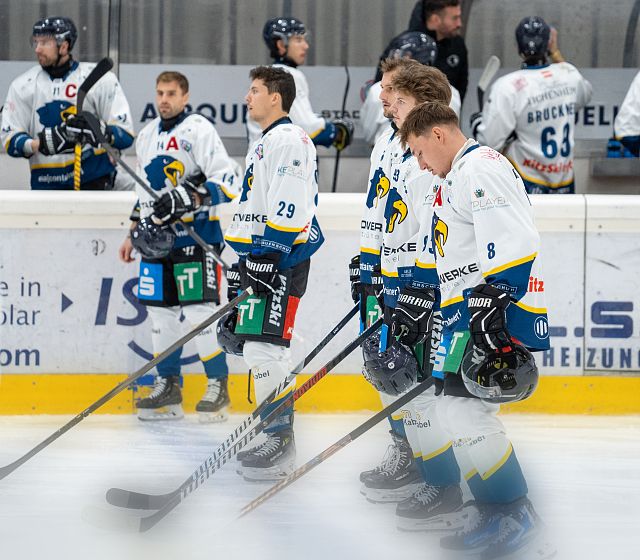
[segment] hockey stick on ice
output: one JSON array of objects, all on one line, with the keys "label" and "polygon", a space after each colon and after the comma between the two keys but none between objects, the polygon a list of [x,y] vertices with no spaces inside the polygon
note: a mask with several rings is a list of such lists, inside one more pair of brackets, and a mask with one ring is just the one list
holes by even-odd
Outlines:
[{"label": "hockey stick on ice", "polygon": [[330,372],[337,365],[380,327],[382,320],[381,318],[354,339],[337,355],[294,392],[290,392],[288,396],[258,424],[229,449],[220,456],[211,455],[173,492],[169,494],[173,497],[162,508],[150,515],[143,517],[117,516],[109,515],[105,518],[104,513],[111,514],[94,508],[85,508],[85,518],[92,523],[102,526],[136,532],[145,532],[152,528],[198,488],[218,469],[237,454],[243,447],[272,422],[286,407],[290,406]]},{"label": "hockey stick on ice", "polygon": [[237,518],[243,517],[258,507],[279,492],[297,480],[366,432],[401,407],[406,404],[433,384],[433,378],[430,377],[417,385],[401,397],[367,420],[348,434],[313,458],[304,465],[300,467],[284,479],[278,482],[271,488],[242,508]]},{"label": "hockey stick on ice", "polygon": [[[78,89],[76,101],[76,114],[82,113],[85,98],[89,90],[108,72],[113,68],[113,62],[110,58],[106,57],[99,61]],[[74,190],[80,190],[81,182],[82,143],[77,142],[74,148],[74,166],[73,170]]]},{"label": "hockey stick on ice", "polygon": [[[345,64],[344,67],[346,75],[346,81],[344,93],[340,118],[343,119],[345,111],[348,94],[350,86],[350,75],[349,70],[347,64]],[[335,158],[334,172],[331,192],[335,193],[337,188],[338,173],[339,169],[339,165],[341,150],[337,150]]]},{"label": "hockey stick on ice", "polygon": [[[83,112],[89,126],[102,146],[113,160],[121,166],[135,181],[139,185],[156,201],[160,196],[140,177],[135,172],[123,159],[120,155],[117,150],[110,145],[100,129],[99,122],[93,113]],[[191,236],[202,249],[213,258],[213,260],[221,266],[225,272],[229,267],[225,262],[203,238],[189,225],[182,220],[178,220],[189,236]],[[170,227],[176,231],[174,225]]]},{"label": "hockey stick on ice", "polygon": [[115,396],[131,385],[160,362],[196,336],[203,330],[227,313],[230,309],[249,297],[253,292],[249,289],[220,308],[208,318],[174,343],[172,345],[124,380],[114,388],[77,415],[74,418],[13,463],[0,468],[0,480],[3,479],[40,452]]},{"label": "hockey stick on ice", "polygon": [[479,80],[477,88],[478,107],[478,111],[482,111],[484,94],[488,88],[489,85],[500,68],[501,62],[498,56],[492,55],[487,62]]},{"label": "hockey stick on ice", "polygon": [[[309,354],[296,367],[289,376],[275,388],[261,404],[239,425],[235,429],[216,449],[212,455],[214,461],[230,448],[243,432],[255,422],[277,395],[281,393],[294,378],[305,366],[311,362],[314,358],[344,327],[358,311],[360,304],[356,304]],[[159,509],[171,502],[183,487],[166,494],[156,495],[135,492],[117,488],[112,488],[107,491],[106,499],[111,505],[133,509]],[[191,483],[191,478],[184,482],[186,486]]]}]

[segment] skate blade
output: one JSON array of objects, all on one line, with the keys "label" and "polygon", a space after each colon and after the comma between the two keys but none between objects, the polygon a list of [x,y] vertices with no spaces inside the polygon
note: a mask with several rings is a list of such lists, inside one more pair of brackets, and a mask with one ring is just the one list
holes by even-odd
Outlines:
[{"label": "skate blade", "polygon": [[138,419],[142,421],[156,421],[179,420],[184,418],[184,412],[181,405],[168,405],[168,406],[156,409],[142,409],[140,407],[137,411]]},{"label": "skate blade", "polygon": [[400,502],[412,496],[422,484],[422,481],[409,484],[396,489],[382,489],[370,488],[365,485],[361,491],[369,502],[374,503],[395,503]]},{"label": "skate blade", "polygon": [[506,555],[499,556],[495,560],[549,560],[553,558],[557,555],[557,548],[549,541],[538,536],[533,538],[519,548]]},{"label": "skate blade", "polygon": [[398,530],[406,532],[421,532],[448,533],[461,530],[465,525],[467,516],[462,509],[448,514],[437,515],[429,519],[415,519],[396,516],[396,525]]},{"label": "skate blade", "polygon": [[296,468],[293,460],[290,462],[286,462],[276,466],[267,468],[256,468],[243,466],[237,471],[247,482],[277,482],[289,476]]},{"label": "skate blade", "polygon": [[198,412],[198,418],[200,423],[204,424],[217,423],[221,423],[227,421],[229,417],[228,413],[226,409],[213,412]]}]

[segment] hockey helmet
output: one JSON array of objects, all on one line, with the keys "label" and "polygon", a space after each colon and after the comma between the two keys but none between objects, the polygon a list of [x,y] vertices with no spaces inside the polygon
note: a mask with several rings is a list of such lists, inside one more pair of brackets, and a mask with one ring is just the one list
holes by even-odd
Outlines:
[{"label": "hockey helmet", "polygon": [[380,335],[377,333],[366,339],[362,346],[364,362],[363,375],[376,389],[389,395],[396,396],[406,391],[417,382],[419,366],[412,352],[403,345],[394,340],[390,347],[383,352],[379,352],[380,342]]},{"label": "hockey helmet", "polygon": [[524,17],[518,25],[515,31],[515,34],[519,52],[526,58],[539,57],[545,57],[547,52],[550,36],[550,27],[541,17],[535,16]]},{"label": "hockey helmet", "polygon": [[173,247],[176,237],[173,231],[169,227],[157,225],[149,218],[142,218],[137,223],[131,234],[131,240],[133,247],[145,257],[151,259],[158,259],[167,256]]},{"label": "hockey helmet", "polygon": [[433,66],[437,57],[438,49],[435,40],[424,32],[410,31],[401,34],[394,38],[389,45],[388,50],[388,57],[393,58],[411,58],[425,65]]},{"label": "hockey helmet", "polygon": [[539,372],[532,354],[521,344],[514,342],[507,351],[493,351],[488,353],[469,343],[461,364],[461,375],[466,388],[473,395],[483,400],[498,404],[524,400],[533,394],[538,384]]},{"label": "hockey helmet", "polygon": [[263,30],[263,38],[267,46],[271,52],[277,54],[277,49],[276,44],[278,39],[282,39],[286,47],[288,40],[291,36],[298,35],[306,36],[307,32],[306,28],[303,22],[295,18],[277,17],[268,20],[265,24]]},{"label": "hockey helmet", "polygon": [[233,309],[225,315],[218,321],[216,331],[218,344],[224,353],[242,357],[243,354],[244,340],[239,337],[235,332],[238,315],[237,307]]},{"label": "hockey helmet", "polygon": [[53,36],[56,40],[58,47],[63,41],[67,41],[69,45],[69,52],[73,48],[78,36],[77,29],[72,19],[67,17],[52,16],[38,20],[34,25],[32,35],[33,37],[42,36]]}]

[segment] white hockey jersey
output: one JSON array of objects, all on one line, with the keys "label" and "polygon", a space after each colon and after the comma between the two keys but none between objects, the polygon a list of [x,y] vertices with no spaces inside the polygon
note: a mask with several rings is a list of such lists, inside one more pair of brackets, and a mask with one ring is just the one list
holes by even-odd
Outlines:
[{"label": "white hockey jersey", "polygon": [[[73,189],[73,176],[74,152],[45,156],[37,152],[29,157],[24,150],[25,143],[45,128],[60,125],[68,114],[75,113],[75,105],[78,88],[95,67],[95,63],[73,63],[68,74],[59,79],[53,79],[38,64],[17,78],[11,83],[2,114],[1,138],[8,155],[15,157],[28,157],[31,169],[31,189]],[[114,148],[125,149],[133,143],[134,133],[130,108],[116,76],[110,71],[92,87],[86,96],[83,109],[92,112],[111,126],[114,134]],[[84,145],[82,159],[82,184],[112,173],[115,169],[104,149]]]},{"label": "white hockey jersey", "polygon": [[370,158],[370,166],[366,200],[360,225],[360,265],[361,283],[372,284],[371,274],[375,266],[380,264],[380,250],[383,232],[385,207],[391,184],[389,172],[389,164],[392,159],[399,156],[403,151],[396,131],[389,125],[387,133],[378,139],[372,151]]},{"label": "white hockey jersey", "polygon": [[431,187],[435,179],[433,175],[427,171],[422,171],[411,151],[407,149],[392,159],[389,166],[391,182],[391,187],[385,205],[383,235],[381,250],[381,261],[384,301],[386,307],[395,308],[401,289],[412,281],[415,263],[418,255],[418,238],[423,212],[423,207],[426,201],[433,202],[434,196]]},{"label": "white hockey jersey", "polygon": [[615,135],[617,139],[624,138],[635,138],[637,142],[640,142],[640,71],[635,77],[627,93],[616,117],[614,124]]},{"label": "white hockey jersey", "polygon": [[[572,193],[574,184],[574,126],[575,114],[591,99],[592,86],[573,65],[563,62],[555,64],[525,68],[502,77],[493,84],[483,108],[483,118],[475,133],[478,141],[502,152],[507,144],[505,154],[520,174],[530,192],[552,192],[555,188]],[[513,132],[516,139],[510,139]]]},{"label": "white hockey jersey", "polygon": [[511,335],[532,350],[544,350],[549,348],[547,313],[545,303],[545,287],[540,264],[540,238],[534,223],[533,211],[522,180],[508,160],[498,152],[469,139],[456,155],[451,170],[441,184],[433,204],[432,242],[439,282],[445,334],[468,329],[469,321],[467,299],[470,289],[482,283],[488,283],[508,293],[512,301],[507,310],[507,327]]},{"label": "white hockey jersey", "polygon": [[239,206],[225,234],[225,239],[242,259],[251,253],[281,252],[280,269],[292,267],[310,257],[323,243],[322,233],[315,217],[318,197],[317,170],[317,156],[315,146],[305,131],[285,117],[273,123],[251,147],[246,159],[246,166]]},{"label": "white hockey jersey", "polygon": [[[187,178],[202,174],[206,179],[205,185],[211,194],[211,206],[201,206],[196,212],[187,214],[182,219],[190,224],[202,238],[209,243],[222,243],[223,239],[216,206],[230,201],[240,194],[241,178],[237,171],[238,167],[228,154],[213,124],[205,117],[196,113],[184,113],[170,130],[162,130],[162,122],[159,117],[147,124],[139,134],[136,141],[137,163],[137,174],[146,180],[153,190],[160,194],[178,186]],[[147,217],[153,213],[153,198],[138,185],[135,186],[139,198],[138,209],[140,216]],[[182,247],[197,244],[178,223],[176,227],[178,235],[175,246]]]},{"label": "white hockey jersey", "polygon": [[[377,140],[386,130],[390,125],[390,120],[384,117],[383,107],[379,97],[382,90],[381,82],[376,82],[368,88],[360,113],[360,120],[365,140],[370,144],[375,144]],[[461,109],[461,100],[460,95],[457,89],[451,86],[452,94],[452,98],[449,105],[456,113],[459,117]]]},{"label": "white hockey jersey", "polygon": [[[328,124],[326,120],[315,113],[312,108],[309,96],[309,86],[306,78],[302,71],[288,65],[276,63],[273,67],[280,68],[287,71],[293,76],[296,88],[296,96],[289,112],[289,117],[293,123],[302,128],[312,139],[314,143],[326,146],[330,146],[335,135],[332,127],[327,127]],[[247,117],[247,131],[249,144],[250,148],[262,135],[262,131],[259,125],[249,117]],[[324,129],[331,128],[331,131]]]}]

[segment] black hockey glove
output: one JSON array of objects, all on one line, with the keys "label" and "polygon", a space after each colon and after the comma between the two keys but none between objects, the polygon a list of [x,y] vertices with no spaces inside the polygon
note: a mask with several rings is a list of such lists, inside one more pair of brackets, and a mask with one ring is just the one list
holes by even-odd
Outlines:
[{"label": "black hockey glove", "polygon": [[256,296],[265,296],[276,293],[281,284],[281,280],[278,271],[278,265],[280,258],[280,254],[276,253],[267,253],[259,255],[249,255],[246,259],[243,269],[244,275],[242,282],[243,287],[250,287]]},{"label": "black hockey glove", "polygon": [[354,303],[358,303],[361,298],[360,266],[360,255],[358,254],[352,258],[349,264],[349,275],[351,291],[351,296],[354,302]]},{"label": "black hockey glove", "polygon": [[475,138],[477,134],[477,129],[482,122],[483,118],[483,114],[482,111],[473,113],[470,117],[470,128],[472,132],[472,136]]},{"label": "black hockey glove", "polygon": [[372,280],[372,285],[374,289],[375,296],[382,311],[384,311],[384,306],[383,281],[381,269],[381,264],[376,264],[373,268],[371,276]]},{"label": "black hockey glove", "polygon": [[70,136],[64,123],[53,127],[44,128],[38,135],[39,143],[38,151],[46,156],[50,156],[62,153],[68,153],[73,151],[75,145]]},{"label": "black hockey glove", "polygon": [[506,327],[506,310],[510,303],[510,299],[507,293],[491,285],[484,284],[474,287],[468,297],[468,307],[470,314],[470,333],[475,346],[486,352],[511,346],[511,339]]},{"label": "black hockey glove", "polygon": [[159,199],[155,201],[153,206],[155,218],[163,224],[171,224],[178,220],[185,214],[194,211],[199,207],[198,198],[198,192],[187,180],[184,183],[163,194]]},{"label": "black hockey glove", "polygon": [[[87,118],[82,114],[70,115],[66,121],[66,127],[68,134],[68,138],[75,143],[85,144],[89,144],[94,147],[98,147],[100,143],[96,134],[89,125]],[[110,126],[100,119],[96,117],[94,122],[99,126],[100,131],[110,145],[113,143],[113,134]]]},{"label": "black hockey glove", "polygon": [[241,281],[239,265],[237,262],[231,265],[226,271],[227,289],[227,297],[229,301],[237,297],[241,288]]},{"label": "black hockey glove", "polygon": [[336,136],[333,142],[333,146],[339,151],[343,150],[348,146],[349,146],[353,138],[354,132],[354,123],[348,119],[336,119],[332,121],[332,123],[336,129]]},{"label": "black hockey glove", "polygon": [[429,333],[429,326],[436,298],[435,291],[431,288],[420,289],[409,286],[405,286],[401,291],[397,301],[395,310],[391,320],[392,335],[396,337],[398,341],[410,347],[425,341]]}]

